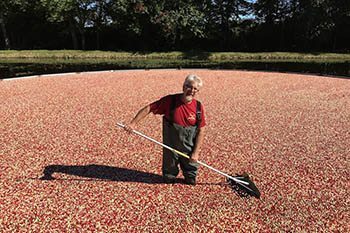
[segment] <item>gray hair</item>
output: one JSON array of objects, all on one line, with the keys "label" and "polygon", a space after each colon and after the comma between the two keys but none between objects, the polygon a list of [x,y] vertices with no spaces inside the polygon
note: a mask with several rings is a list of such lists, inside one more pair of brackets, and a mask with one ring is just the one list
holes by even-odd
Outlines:
[{"label": "gray hair", "polygon": [[196,75],[192,74],[191,74],[187,76],[184,82],[184,85],[194,82],[198,83],[199,88],[201,88],[203,84],[203,83],[200,77]]}]

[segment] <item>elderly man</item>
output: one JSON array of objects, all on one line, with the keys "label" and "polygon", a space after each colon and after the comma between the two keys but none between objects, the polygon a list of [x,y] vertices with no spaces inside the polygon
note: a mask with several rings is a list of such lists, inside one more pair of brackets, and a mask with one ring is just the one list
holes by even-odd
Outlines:
[{"label": "elderly man", "polygon": [[186,184],[195,185],[198,168],[198,162],[200,148],[204,137],[204,127],[206,124],[203,107],[201,103],[194,98],[201,88],[202,86],[202,81],[197,75],[188,75],[183,84],[183,93],[168,95],[146,106],[139,111],[129,124],[125,126],[125,129],[130,132],[134,129],[135,125],[143,119],[150,113],[163,115],[163,143],[177,150],[189,155],[190,159],[185,158],[163,147],[163,158],[162,169],[163,179],[165,183],[175,183],[175,179],[179,172],[179,163],[182,170]]}]

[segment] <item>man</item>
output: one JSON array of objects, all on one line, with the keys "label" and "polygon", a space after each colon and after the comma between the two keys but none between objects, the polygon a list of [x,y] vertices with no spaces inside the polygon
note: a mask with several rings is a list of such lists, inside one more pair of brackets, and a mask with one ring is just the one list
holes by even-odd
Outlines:
[{"label": "man", "polygon": [[163,147],[163,158],[162,169],[163,179],[165,183],[174,183],[179,171],[178,165],[180,164],[185,180],[185,184],[195,185],[198,168],[198,162],[200,148],[202,144],[204,136],[204,126],[206,125],[203,107],[201,103],[194,98],[201,88],[202,86],[202,81],[197,75],[188,75],[183,84],[183,93],[168,95],[146,106],[139,111],[129,124],[124,127],[129,133],[134,129],[136,124],[146,117],[150,113],[163,115],[163,143],[190,156],[190,159],[185,158]]}]

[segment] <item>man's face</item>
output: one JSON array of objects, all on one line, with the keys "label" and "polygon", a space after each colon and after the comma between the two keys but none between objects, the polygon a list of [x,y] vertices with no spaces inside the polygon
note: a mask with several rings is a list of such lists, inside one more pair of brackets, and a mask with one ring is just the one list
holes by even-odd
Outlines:
[{"label": "man's face", "polygon": [[197,82],[188,82],[190,83],[185,83],[183,87],[183,91],[185,99],[188,103],[190,101],[194,98],[195,94],[199,91],[199,86]]}]

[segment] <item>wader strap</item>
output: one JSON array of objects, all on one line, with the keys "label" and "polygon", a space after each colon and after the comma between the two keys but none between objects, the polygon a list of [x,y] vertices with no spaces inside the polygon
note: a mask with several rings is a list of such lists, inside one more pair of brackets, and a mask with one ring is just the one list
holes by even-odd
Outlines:
[{"label": "wader strap", "polygon": [[172,125],[174,121],[174,115],[176,103],[176,96],[175,94],[170,98],[172,98],[170,108],[169,120]]},{"label": "wader strap", "polygon": [[200,127],[201,121],[202,120],[201,115],[201,102],[199,101],[197,101],[196,116],[196,123],[197,129]]}]

